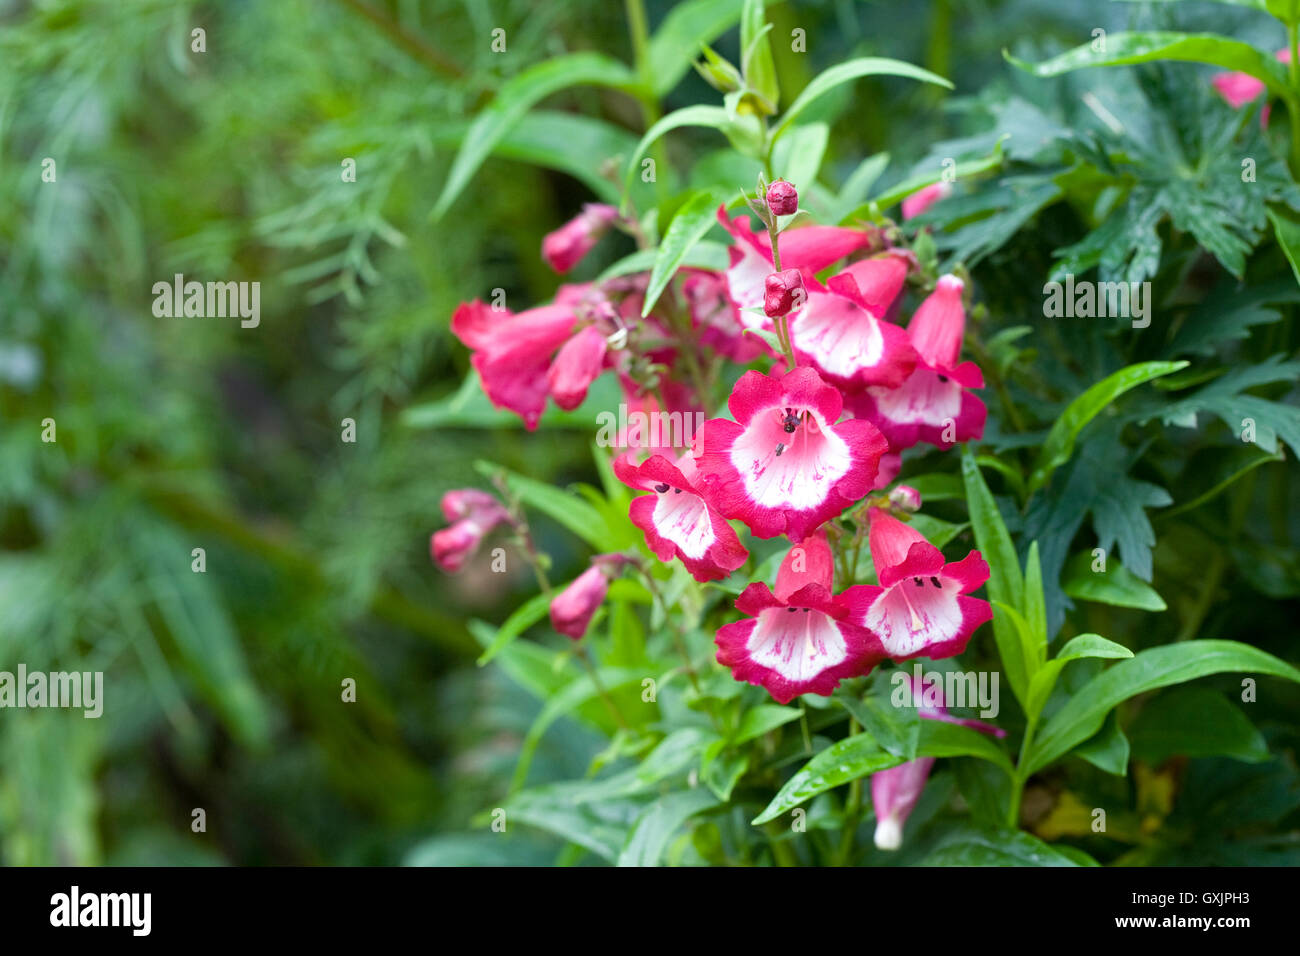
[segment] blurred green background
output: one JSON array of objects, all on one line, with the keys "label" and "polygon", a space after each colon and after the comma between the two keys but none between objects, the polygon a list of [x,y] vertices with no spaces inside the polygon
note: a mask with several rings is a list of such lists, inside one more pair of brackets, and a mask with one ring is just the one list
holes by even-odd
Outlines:
[{"label": "blurred green background", "polygon": [[[161,0],[0,1],[0,668],[104,670],[106,713],[98,722],[61,710],[0,712],[0,864],[381,864],[438,861],[495,862],[488,842],[429,839],[467,831],[472,817],[495,804],[536,705],[494,668],[476,669],[466,617],[498,621],[532,589],[530,573],[489,574],[484,559],[451,578],[433,568],[427,550],[445,490],[483,483],[472,462],[483,457],[546,481],[590,479],[589,430],[552,430],[526,437],[517,418],[490,418],[493,428],[456,427],[421,410],[457,391],[469,359],[446,329],[456,303],[502,288],[516,310],[546,300],[559,283],[539,259],[540,240],[593,197],[582,178],[494,156],[440,223],[428,217],[467,121],[508,77],[555,54],[588,48],[631,59],[623,6],[611,0],[224,0],[199,4]],[[911,3],[802,0],[770,7],[777,34],[807,30],[807,55],[777,51],[782,89],[799,90],[814,73],[851,55],[888,54],[951,77],[960,95],[1016,81],[1000,50],[1058,50],[1139,15],[1131,4],[941,0]],[[824,176],[837,183],[866,156],[888,148],[893,181],[962,123],[931,88],[867,82],[844,88]],[[261,326],[243,330],[236,319],[155,318],[150,287],[178,272],[190,279],[261,282]],[[635,136],[642,128],[637,103],[613,91],[579,90],[548,99],[544,108],[601,116]],[[577,726],[561,726],[543,742],[534,776],[581,776],[592,746]],[[1180,12],[1180,27],[1209,25],[1267,47],[1270,23],[1208,4]],[[538,518],[540,544],[570,576],[584,558],[572,538]],[[693,73],[672,92],[665,109],[715,97]],[[587,279],[632,247],[607,240],[576,274]],[[510,859],[546,862],[559,844],[525,837]],[[709,130],[672,136],[669,152],[718,148]],[[652,30],[672,4],[653,0],[646,5]],[[340,702],[343,679],[356,679],[357,703]],[[57,443],[40,442],[44,418],[56,419]],[[206,574],[191,571],[192,548],[206,549]],[[207,832],[191,832],[192,809],[206,810]],[[356,443],[341,442],[342,419],[356,420]],[[341,162],[356,159],[356,183],[342,182]],[[44,158],[56,160],[57,182],[41,181]],[[507,52],[491,52],[495,28],[506,30]],[[738,60],[734,30],[716,47]],[[205,30],[205,52],[191,50],[193,29]]]}]

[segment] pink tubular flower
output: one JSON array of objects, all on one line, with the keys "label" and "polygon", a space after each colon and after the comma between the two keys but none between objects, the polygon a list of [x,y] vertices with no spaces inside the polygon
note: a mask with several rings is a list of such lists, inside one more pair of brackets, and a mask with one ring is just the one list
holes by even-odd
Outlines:
[{"label": "pink tubular flower", "polygon": [[957,363],[964,333],[965,315],[962,299],[963,283],[957,276],[944,275],[916,312],[906,332],[918,358],[916,368],[899,388],[870,387],[848,401],[854,416],[872,421],[889,440],[891,449],[900,450],[924,441],[946,449],[958,442],[981,438],[988,413],[984,403],[966,389],[983,387],[982,371],[972,362]]},{"label": "pink tubular flower", "polygon": [[951,195],[952,189],[951,184],[945,181],[940,181],[923,188],[905,198],[902,202],[902,218],[907,220],[920,215],[936,202]]},{"label": "pink tubular flower", "polygon": [[831,594],[833,558],[823,533],[819,533],[791,549],[778,571],[775,594],[763,583],[751,583],[736,600],[736,608],[748,618],[722,627],[716,634],[717,662],[731,669],[735,678],[765,688],[781,705],[806,692],[828,696],[843,679],[866,674],[884,657],[878,641],[869,631],[847,620],[846,607]]},{"label": "pink tubular flower", "polygon": [[[1266,83],[1246,73],[1233,71],[1218,73],[1212,79],[1212,84],[1233,109],[1237,109],[1254,100],[1266,90]],[[1288,65],[1291,61],[1289,49],[1283,48],[1275,53],[1277,61]],[[1266,114],[1260,118],[1266,120]]]},{"label": "pink tubular flower", "polygon": [[987,601],[965,596],[987,581],[990,569],[980,553],[974,550],[959,562],[946,563],[943,554],[916,530],[876,507],[870,513],[869,545],[880,586],[861,585],[848,589],[842,597],[851,610],[851,619],[877,634],[889,658],[898,661],[920,656],[935,660],[962,654],[973,632],[992,617],[991,607]]},{"label": "pink tubular flower", "polygon": [[[903,827],[919,799],[935,758],[920,758],[874,774],[871,781],[872,804],[877,821],[874,841],[878,849],[896,851],[902,844]],[[1006,731],[978,720],[960,719],[949,715],[944,704],[940,687],[938,701],[919,705],[919,715],[924,718],[959,724],[999,737],[1005,737]],[[931,697],[931,692],[922,688],[914,678],[908,677],[911,696],[925,701]]]},{"label": "pink tubular flower", "polygon": [[812,368],[799,367],[778,378],[750,370],[738,380],[728,403],[735,420],[715,419],[705,422],[700,436],[698,462],[706,499],[723,517],[743,519],[757,537],[768,538],[784,533],[794,540],[802,540],[825,521],[843,512],[870,490],[887,443],[873,425],[858,420],[836,424],[843,407],[840,392],[824,382]]},{"label": "pink tubular flower", "polygon": [[850,393],[871,385],[887,388],[899,386],[912,372],[918,359],[904,329],[882,319],[900,294],[907,269],[905,258],[889,255],[858,262],[828,280],[828,289],[810,280],[805,306],[790,318],[791,342],[797,359],[815,367],[827,380]]},{"label": "pink tubular flower", "polygon": [[770,273],[765,279],[764,294],[764,313],[770,318],[779,318],[802,306],[806,293],[802,277],[798,269],[788,269],[783,271]]},{"label": "pink tubular flower", "polygon": [[483,389],[494,406],[511,410],[522,416],[529,431],[536,428],[548,395],[547,371],[553,354],[570,336],[578,320],[573,307],[558,305],[544,306],[516,314],[494,309],[479,300],[458,306],[451,320],[451,330],[465,345],[474,350],[472,364],[479,374]]},{"label": "pink tubular flower", "polygon": [[914,512],[919,510],[921,506],[921,496],[917,489],[907,485],[900,484],[889,493],[889,502],[896,507],[909,512]]},{"label": "pink tubular flower", "polygon": [[[738,310],[739,319],[747,328],[773,329],[771,321],[755,313],[743,310],[763,307],[766,278],[774,269],[770,240],[766,231],[754,232],[749,229],[747,216],[728,219],[724,205],[718,212],[719,221],[736,240],[730,249],[730,266],[726,273],[728,293]],[[783,269],[801,269],[806,279],[871,242],[873,237],[863,231],[831,226],[806,226],[783,233],[780,238],[780,249]]]},{"label": "pink tubular flower", "polygon": [[549,613],[552,624],[557,632],[575,640],[583,637],[595,613],[605,599],[609,584],[609,574],[614,573],[626,560],[623,556],[615,554],[594,556],[590,567],[575,579],[551,601]]},{"label": "pink tubular flower", "polygon": [[767,187],[765,199],[770,213],[775,216],[781,216],[792,215],[798,211],[798,196],[797,191],[793,184],[783,180],[777,180]]},{"label": "pink tubular flower", "polygon": [[614,461],[614,470],[618,478],[632,488],[653,493],[634,498],[629,510],[631,521],[645,533],[647,544],[660,560],[666,562],[677,556],[695,579],[702,582],[723,579],[746,562],[748,553],[729,524],[708,505],[694,484],[696,468],[693,458],[688,452],[674,463],[661,455],[654,455],[638,467],[622,456]]},{"label": "pink tubular flower", "polygon": [[587,204],[579,215],[545,237],[542,244],[542,256],[555,272],[563,274],[575,267],[594,246],[618,217],[618,210],[613,206],[602,204]]},{"label": "pink tubular flower", "polygon": [[559,407],[567,411],[577,408],[585,399],[589,386],[602,372],[607,351],[607,341],[605,333],[597,326],[591,325],[584,328],[566,342],[560,349],[547,373],[547,381],[550,393]]},{"label": "pink tubular flower", "polygon": [[445,572],[454,573],[476,552],[483,537],[499,524],[509,520],[509,513],[493,496],[477,489],[462,489],[446,492],[441,503],[442,511],[450,526],[431,535],[430,548],[432,558]]},{"label": "pink tubular flower", "polygon": [[728,294],[726,274],[694,269],[682,269],[685,277],[681,288],[691,313],[692,325],[696,329],[700,346],[741,364],[748,364],[764,352],[765,344],[755,336],[743,334],[744,328],[735,305]]}]

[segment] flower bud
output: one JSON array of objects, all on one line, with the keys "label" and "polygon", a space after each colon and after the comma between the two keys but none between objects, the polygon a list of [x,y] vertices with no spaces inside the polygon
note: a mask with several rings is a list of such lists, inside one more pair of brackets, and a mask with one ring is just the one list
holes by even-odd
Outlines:
[{"label": "flower bud", "polygon": [[592,559],[592,565],[553,599],[549,611],[551,622],[557,632],[577,641],[584,635],[595,613],[606,597],[609,580],[606,569],[615,570],[627,560],[620,555],[599,555]]},{"label": "flower bud", "polygon": [[445,493],[441,503],[444,516],[451,525],[431,535],[430,546],[431,557],[445,572],[452,573],[458,571],[477,550],[483,538],[500,523],[510,520],[509,513],[492,495],[477,489],[457,489]]},{"label": "flower bud", "polygon": [[917,512],[921,506],[921,495],[915,488],[905,485],[899,485],[889,493],[889,500],[892,505],[901,510],[909,512]]},{"label": "flower bud", "polygon": [[547,235],[542,242],[542,257],[554,271],[561,274],[568,272],[580,262],[618,217],[617,209],[613,206],[602,204],[586,204],[581,213],[563,226]]},{"label": "flower bud", "polygon": [[793,215],[798,209],[798,194],[793,184],[783,180],[778,180],[767,186],[766,199],[770,212],[775,216]]},{"label": "flower bud", "polygon": [[766,277],[764,287],[764,312],[770,319],[787,315],[792,311],[802,307],[806,299],[806,292],[803,281],[802,275],[798,269],[790,269],[772,273]]}]

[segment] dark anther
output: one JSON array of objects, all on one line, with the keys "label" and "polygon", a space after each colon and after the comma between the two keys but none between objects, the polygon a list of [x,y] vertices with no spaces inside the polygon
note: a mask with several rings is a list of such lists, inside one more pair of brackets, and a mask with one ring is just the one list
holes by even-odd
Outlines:
[{"label": "dark anther", "polygon": [[675,488],[673,493],[679,494],[682,492],[682,488]]},{"label": "dark anther", "polygon": [[930,579],[931,583],[937,588],[941,589],[942,586],[940,581],[936,576],[931,576]]},{"label": "dark anther", "polygon": [[793,433],[796,429],[797,425],[787,420],[784,424],[784,431],[787,433]]},{"label": "dark anther", "polygon": [[794,613],[797,609],[793,607],[788,607],[787,610],[790,613]]},{"label": "dark anther", "polygon": [[948,383],[948,377],[944,375],[940,374],[938,377],[940,382],[944,383]]},{"label": "dark anther", "polygon": [[811,609],[809,608],[803,608],[804,613],[808,613]]},{"label": "dark anther", "polygon": [[655,491],[662,494],[669,490],[669,485],[666,483],[655,484]]},{"label": "dark anther", "polygon": [[783,444],[779,444],[776,446],[775,455],[778,457],[780,457],[785,447]]},{"label": "dark anther", "polygon": [[921,577],[914,577],[914,584],[918,587],[923,587],[923,582]]}]

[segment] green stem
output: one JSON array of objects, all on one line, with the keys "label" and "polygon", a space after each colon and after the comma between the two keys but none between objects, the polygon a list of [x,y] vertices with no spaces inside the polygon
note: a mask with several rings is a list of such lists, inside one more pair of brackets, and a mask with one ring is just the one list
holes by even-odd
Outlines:
[{"label": "green stem", "polygon": [[[649,31],[643,0],[625,0],[625,8],[633,50],[634,66],[641,88],[637,95],[642,111],[644,125],[647,131],[659,120],[661,115],[657,98],[654,92],[654,77],[649,55]],[[656,171],[654,180],[656,195],[663,199],[666,195],[666,183],[657,172],[661,169],[667,170],[667,158],[662,140],[652,146],[651,151]]]},{"label": "green stem", "polygon": [[1012,780],[1012,787],[1008,809],[1007,824],[1011,829],[1017,829],[1019,825],[1019,818],[1023,789],[1028,777],[1027,766],[1028,757],[1037,723],[1037,715],[1033,715],[1028,720],[1016,766],[1016,770]]},{"label": "green stem", "polygon": [[[844,827],[837,856],[837,866],[848,866],[852,860],[862,801],[862,777],[851,780],[844,816]],[[850,718],[849,735],[851,737],[859,733],[861,729],[855,718]]]},{"label": "green stem", "polygon": [[600,678],[596,667],[590,656],[586,643],[579,646],[579,656],[588,672],[595,690],[616,723],[622,730],[632,732],[630,728],[617,706],[609,695]]}]

